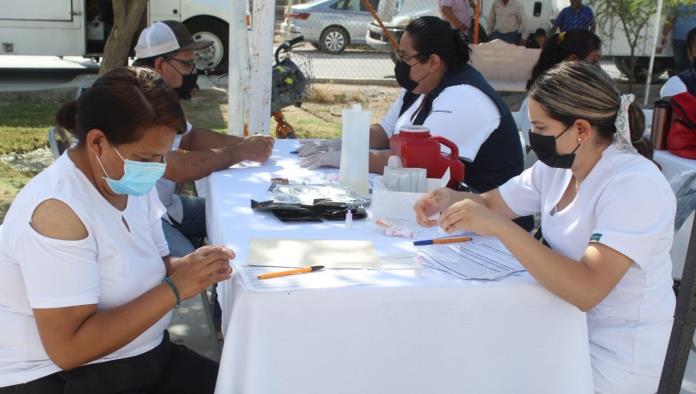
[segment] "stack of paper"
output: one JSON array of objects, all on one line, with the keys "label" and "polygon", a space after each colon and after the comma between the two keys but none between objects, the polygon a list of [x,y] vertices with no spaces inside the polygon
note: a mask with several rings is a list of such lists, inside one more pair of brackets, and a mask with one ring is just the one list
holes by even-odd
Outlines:
[{"label": "stack of paper", "polygon": [[524,267],[518,261],[496,237],[474,237],[471,241],[459,244],[445,245],[433,245],[420,248],[424,257],[423,266],[441,271],[461,279],[495,280],[503,278],[515,273],[525,271]]}]

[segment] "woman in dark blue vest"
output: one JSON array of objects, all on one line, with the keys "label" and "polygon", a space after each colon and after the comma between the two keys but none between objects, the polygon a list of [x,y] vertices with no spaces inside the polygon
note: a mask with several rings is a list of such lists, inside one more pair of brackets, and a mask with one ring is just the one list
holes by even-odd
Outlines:
[{"label": "woman in dark blue vest", "polygon": [[[496,188],[523,171],[522,147],[516,125],[506,104],[478,71],[469,65],[470,53],[467,43],[447,22],[436,17],[426,16],[417,19],[410,23],[400,41],[399,55],[401,60],[395,66],[396,78],[402,89],[398,98],[380,123],[372,125],[370,131],[370,148],[383,150],[370,154],[370,172],[381,173],[390,155],[389,138],[406,125],[423,125],[429,127],[432,134],[442,136],[455,143],[466,166],[465,182],[470,190],[481,193]],[[305,167],[338,166],[340,159],[340,140],[330,140],[317,143],[305,143],[300,150],[300,155],[306,157],[302,162]]]}]

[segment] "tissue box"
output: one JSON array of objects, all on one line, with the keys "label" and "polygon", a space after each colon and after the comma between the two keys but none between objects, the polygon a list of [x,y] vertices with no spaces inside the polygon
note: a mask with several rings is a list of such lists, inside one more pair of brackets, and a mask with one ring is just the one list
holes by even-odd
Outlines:
[{"label": "tissue box", "polygon": [[[382,180],[382,176],[374,177],[372,199],[370,209],[370,213],[373,218],[380,218],[398,220],[416,221],[415,212],[413,208],[416,202],[427,193],[415,193],[391,191],[387,189]],[[427,178],[427,192],[441,188],[441,180],[436,178]]]}]

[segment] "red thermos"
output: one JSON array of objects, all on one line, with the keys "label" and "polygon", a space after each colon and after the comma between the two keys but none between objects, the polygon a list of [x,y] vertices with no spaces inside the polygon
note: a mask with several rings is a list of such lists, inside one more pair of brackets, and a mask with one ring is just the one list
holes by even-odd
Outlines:
[{"label": "red thermos", "polygon": [[[465,168],[464,164],[459,158],[458,147],[452,142],[441,136],[431,136],[429,128],[422,126],[406,126],[401,128],[398,134],[394,134],[390,139],[390,147],[393,152],[400,157],[405,168],[426,168],[428,178],[441,178],[449,167],[450,169],[450,177],[449,188],[457,185],[464,180]],[[441,152],[441,144],[450,149],[450,153],[447,155]]]}]

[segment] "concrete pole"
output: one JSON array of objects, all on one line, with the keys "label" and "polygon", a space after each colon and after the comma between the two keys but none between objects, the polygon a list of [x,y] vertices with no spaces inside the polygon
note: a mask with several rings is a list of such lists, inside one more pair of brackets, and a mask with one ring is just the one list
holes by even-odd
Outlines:
[{"label": "concrete pole", "polygon": [[228,49],[229,55],[228,70],[228,134],[241,136],[244,132],[244,126],[247,121],[248,115],[249,79],[250,75],[249,66],[249,43],[246,19],[247,8],[243,1],[235,0],[231,0],[231,6],[230,12]]},{"label": "concrete pole", "polygon": [[271,110],[271,91],[273,59],[273,45],[275,10],[275,0],[254,0],[252,8],[252,26],[250,39],[251,51],[250,61],[251,69],[250,81],[253,81],[251,88],[249,112],[249,133],[269,134]]}]

